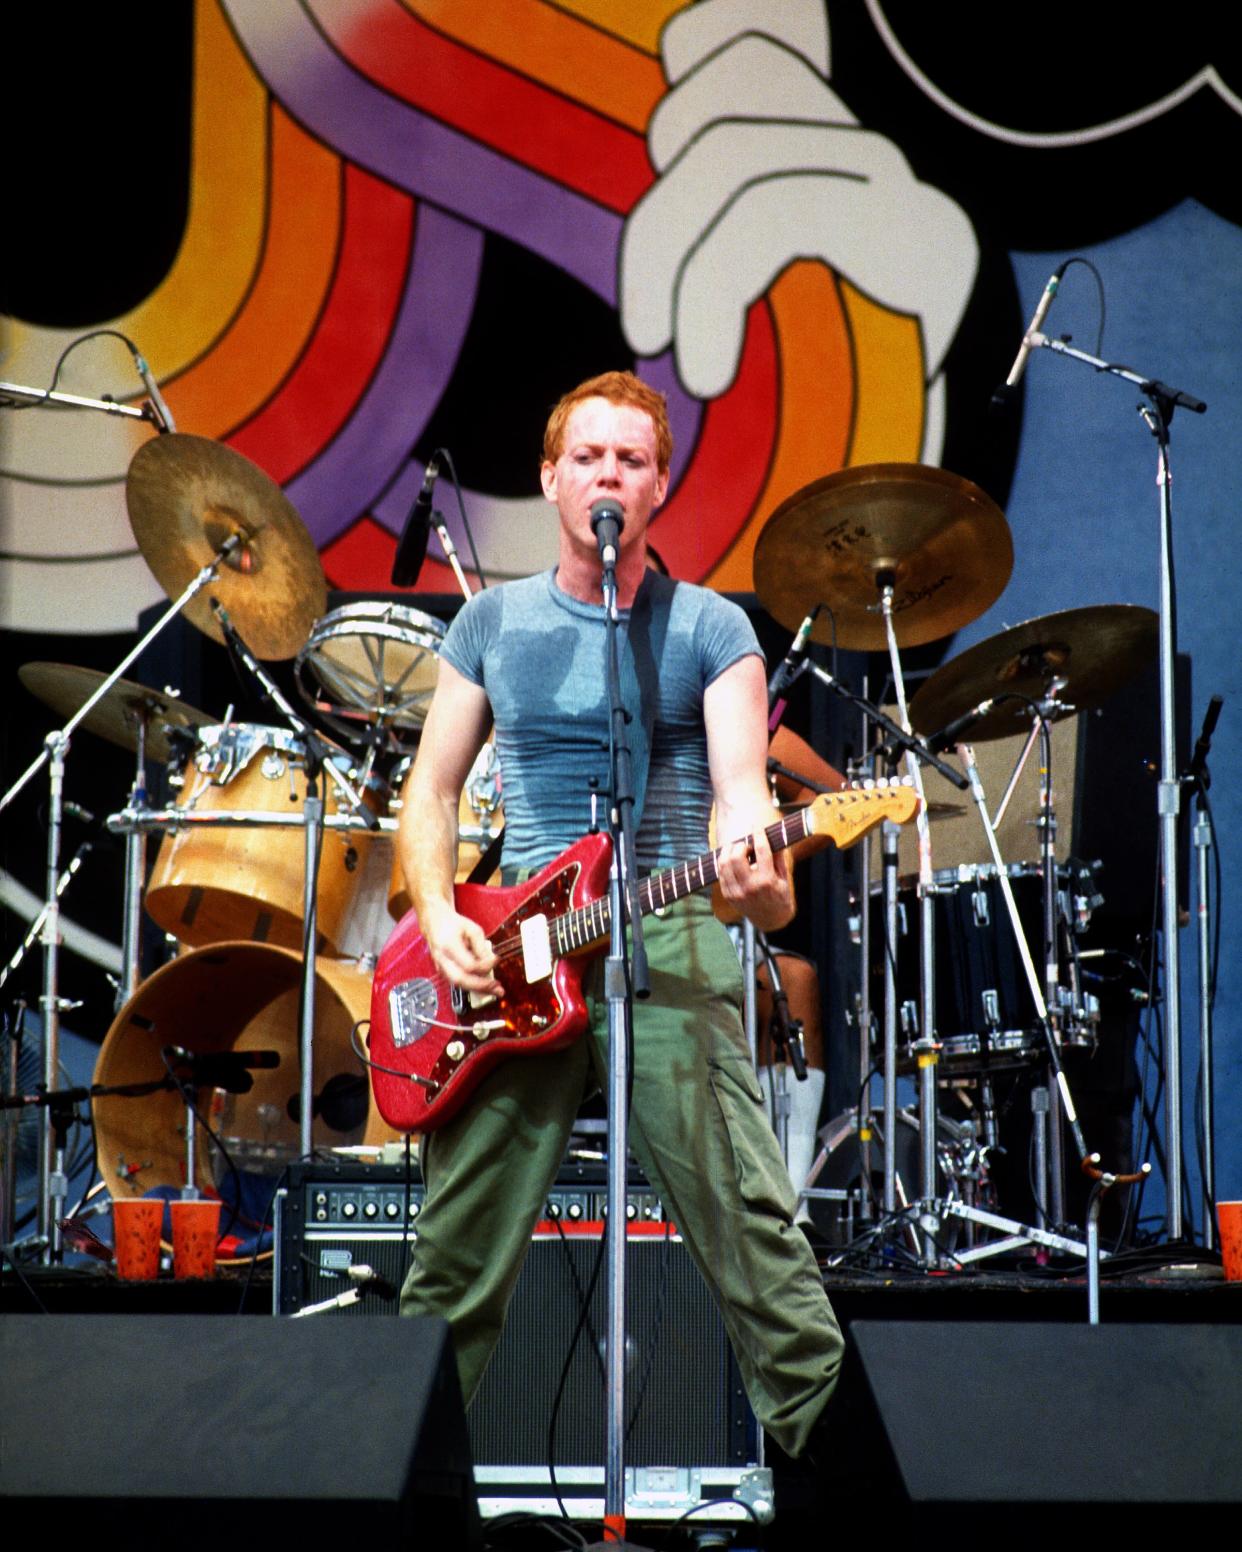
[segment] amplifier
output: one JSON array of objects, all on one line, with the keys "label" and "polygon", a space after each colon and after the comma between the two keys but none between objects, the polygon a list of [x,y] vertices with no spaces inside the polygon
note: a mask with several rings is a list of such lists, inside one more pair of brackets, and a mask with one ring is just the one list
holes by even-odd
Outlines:
[{"label": "amplifier", "polygon": [[[626,1462],[635,1466],[735,1467],[756,1459],[757,1433],[719,1313],[695,1264],[648,1184],[632,1176],[628,1192],[629,1245],[626,1392],[633,1421],[626,1447]],[[607,1187],[592,1171],[566,1168],[553,1188],[518,1280],[501,1340],[467,1413],[474,1459],[496,1467],[547,1467],[548,1428],[560,1378],[603,1243]],[[388,1283],[399,1287],[410,1264],[425,1190],[416,1170],[408,1179],[404,1166],[339,1163],[291,1165],[287,1189],[277,1198],[274,1273],[274,1311],[288,1316],[349,1289],[348,1267],[365,1264]],[[606,1274],[602,1264],[566,1379],[557,1426],[557,1463],[575,1467],[603,1461],[605,1440],[603,1342],[607,1324]],[[371,1291],[339,1313],[352,1318],[396,1313],[396,1305]]]}]

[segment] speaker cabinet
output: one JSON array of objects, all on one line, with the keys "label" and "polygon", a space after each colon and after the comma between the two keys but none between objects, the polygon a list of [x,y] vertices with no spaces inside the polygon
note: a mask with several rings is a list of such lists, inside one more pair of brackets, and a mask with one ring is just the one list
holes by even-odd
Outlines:
[{"label": "speaker cabinet", "polygon": [[[636,1181],[629,1191],[627,1402],[634,1420],[626,1448],[627,1465],[732,1466],[755,1459],[756,1428],[725,1331],[711,1295],[680,1238],[660,1221],[660,1206],[650,1188]],[[606,1188],[579,1173],[558,1180],[521,1271],[500,1342],[466,1415],[476,1461],[496,1466],[546,1466],[549,1426],[558,1384],[600,1256]],[[349,1265],[365,1264],[393,1285],[402,1282],[415,1244],[424,1188],[398,1165],[310,1164],[290,1168],[288,1190],[277,1202],[276,1308],[286,1314],[345,1291]],[[570,1465],[602,1463],[605,1443],[603,1342],[607,1327],[606,1279],[602,1264],[567,1375],[557,1426],[557,1461]],[[394,1313],[396,1305],[369,1294],[345,1312],[351,1317]]]},{"label": "speaker cabinet", "polygon": [[[1242,1377],[1242,1329],[1227,1325],[1099,1325],[855,1321],[850,1329],[899,1479],[900,1501],[917,1506],[989,1505],[1010,1510],[1075,1506],[1075,1528],[1087,1518],[1117,1529],[1160,1521],[1161,1510],[1242,1502],[1242,1431],[1238,1427]],[[1039,1518],[1042,1545],[1057,1522]],[[1008,1517],[1005,1534],[1027,1522]]]},{"label": "speaker cabinet", "polygon": [[403,1544],[477,1547],[479,1525],[462,1403],[445,1324],[437,1320],[362,1323],[218,1316],[9,1316],[0,1325],[0,1492],[18,1525],[76,1527],[94,1549],[167,1544],[192,1548],[291,1542]]}]

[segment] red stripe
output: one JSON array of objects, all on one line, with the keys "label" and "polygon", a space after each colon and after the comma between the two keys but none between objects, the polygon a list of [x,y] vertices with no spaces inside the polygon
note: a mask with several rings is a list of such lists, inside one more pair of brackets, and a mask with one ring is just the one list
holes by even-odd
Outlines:
[{"label": "red stripe", "polygon": [[674,577],[696,581],[704,577],[726,552],[751,515],[764,486],[775,443],[779,383],[777,345],[770,311],[765,301],[757,301],[749,311],[745,341],[737,378],[727,393],[707,405],[699,441],[690,464],[674,495],[655,517],[648,535]]},{"label": "red stripe", "polygon": [[414,227],[414,200],[354,165],[346,165],[342,244],[325,308],[304,354],[274,397],[226,439],[228,444],[258,465],[280,484],[286,484],[322,450],[355,410],[384,353],[404,290]]},{"label": "red stripe", "polygon": [[352,22],[344,7],[316,6],[317,19],[354,66],[392,94],[447,125],[619,213],[627,213],[654,180],[644,136],[620,126],[445,37],[408,12],[394,7],[380,12],[369,6]]},{"label": "red stripe", "polygon": [[[344,591],[384,591],[399,597],[405,591],[391,586],[391,575],[397,539],[368,512],[321,551],[321,560],[330,587]],[[458,594],[459,586],[453,573],[447,565],[428,557],[423,563],[415,592]]]}]

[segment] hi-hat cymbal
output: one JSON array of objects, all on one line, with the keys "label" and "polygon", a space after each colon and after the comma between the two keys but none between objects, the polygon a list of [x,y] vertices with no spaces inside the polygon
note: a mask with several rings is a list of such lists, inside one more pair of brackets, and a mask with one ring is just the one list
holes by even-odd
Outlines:
[{"label": "hi-hat cymbal", "polygon": [[[145,749],[148,758],[166,764],[174,752],[166,730],[171,727],[189,730],[214,722],[213,718],[170,695],[121,678],[78,725],[132,752],[138,748],[138,728],[145,719],[147,727]],[[68,720],[91,698],[107,675],[99,671],[61,663],[35,661],[19,668],[19,679],[32,694]]]},{"label": "hi-hat cymbal", "polygon": [[315,545],[294,508],[277,485],[245,457],[221,443],[181,432],[156,437],[139,448],[128,469],[126,495],[131,526],[147,564],[170,598],[176,598],[234,533],[244,542],[219,569],[215,578],[186,605],[183,613],[199,629],[220,642],[225,639],[209,600],[218,598],[251,651],[262,660],[291,658],[306,641],[313,623],[326,611],[327,586]]},{"label": "hi-hat cymbal", "polygon": [[[984,701],[1008,694],[1041,700],[1055,677],[1067,682],[1059,694],[1067,713],[1096,707],[1155,656],[1158,642],[1158,617],[1151,609],[1130,605],[1099,605],[1069,610],[1027,621],[973,646],[938,669],[910,700],[910,718],[916,732],[933,734]],[[971,742],[981,742],[1025,731],[1031,725],[1031,709],[1025,699],[1004,700],[962,734]]]},{"label": "hi-hat cymbal", "polygon": [[[935,467],[912,464],[877,464],[844,469],[804,487],[777,507],[761,532],[755,549],[754,582],[758,598],[773,617],[793,631],[817,603],[827,604],[835,615],[837,644],[857,650],[881,650],[888,642],[879,605],[884,579],[892,580],[894,631],[899,645],[913,646],[945,636],[978,618],[1002,593],[1013,568],[1012,539],[1003,513],[982,490],[963,478]],[[831,642],[831,622],[821,615],[812,639]]]}]

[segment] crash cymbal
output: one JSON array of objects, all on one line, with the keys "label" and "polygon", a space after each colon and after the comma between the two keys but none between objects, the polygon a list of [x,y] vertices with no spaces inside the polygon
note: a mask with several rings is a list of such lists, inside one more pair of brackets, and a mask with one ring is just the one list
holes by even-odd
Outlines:
[{"label": "crash cymbal", "polygon": [[317,550],[298,514],[277,485],[245,457],[221,443],[181,432],[156,437],[139,448],[128,469],[126,495],[131,526],[147,564],[170,598],[176,598],[233,533],[243,535],[243,543],[220,568],[216,576],[183,610],[196,627],[218,641],[225,640],[209,600],[217,597],[251,651],[263,660],[291,658],[307,640],[312,624],[325,612],[327,587]]},{"label": "crash cymbal", "polygon": [[[1013,548],[1007,521],[992,499],[970,481],[935,467],[912,464],[876,464],[844,469],[806,486],[781,504],[764,525],[755,549],[754,584],[760,601],[776,620],[794,631],[817,603],[827,604],[835,614],[837,645],[858,650],[883,649],[887,640],[879,603],[883,579],[891,575],[894,589],[894,630],[899,646],[913,646],[945,636],[978,618],[1003,591],[1013,568]],[[826,613],[817,620],[812,639],[826,643],[832,640],[832,625]]]},{"label": "crash cymbal", "polygon": [[[1129,605],[1102,605],[1074,609],[1029,620],[973,646],[935,671],[909,702],[912,726],[922,734],[934,733],[985,700],[1010,694],[1042,699],[1055,676],[1067,682],[1057,698],[1070,710],[1079,711],[1096,707],[1157,654],[1158,617],[1151,609]],[[1027,701],[1015,699],[1003,701],[962,734],[975,743],[1026,731],[1032,722]]]},{"label": "crash cymbal", "polygon": [[[78,725],[132,752],[138,747],[138,726],[145,715],[147,726],[145,750],[148,758],[166,764],[174,752],[166,730],[170,727],[190,730],[217,720],[165,692],[160,692],[121,678]],[[61,663],[35,661],[19,668],[19,679],[32,694],[68,721],[89,700],[108,675],[99,671]]]}]

